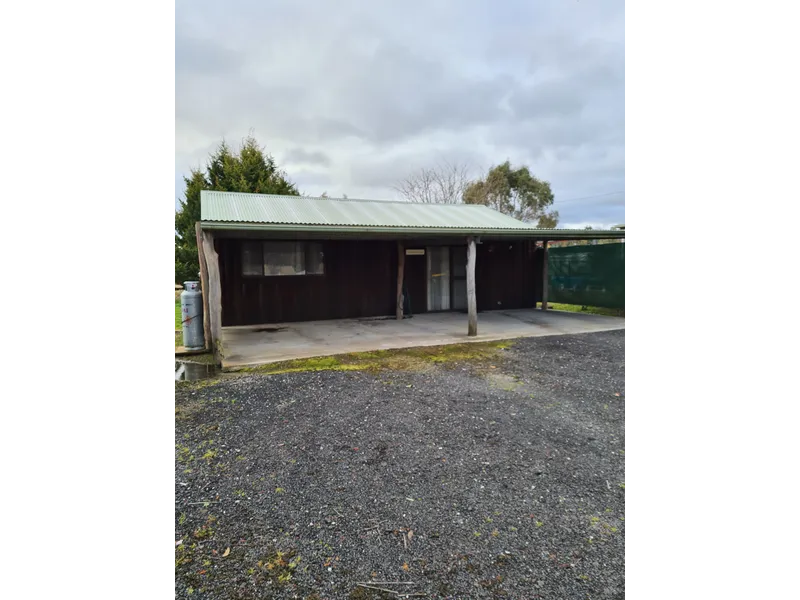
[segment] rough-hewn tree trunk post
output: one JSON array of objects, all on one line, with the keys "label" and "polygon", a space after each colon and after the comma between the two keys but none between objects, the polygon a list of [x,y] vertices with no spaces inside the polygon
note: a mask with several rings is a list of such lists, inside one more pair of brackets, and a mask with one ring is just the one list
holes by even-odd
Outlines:
[{"label": "rough-hewn tree trunk post", "polygon": [[223,358],[221,322],[221,286],[218,255],[214,247],[214,240],[213,233],[209,231],[203,231],[203,249],[206,261],[208,274],[209,319],[211,340],[211,347],[218,362]]},{"label": "rough-hewn tree trunk post", "polygon": [[398,259],[397,292],[396,316],[397,320],[403,320],[403,292],[404,270],[404,261],[405,255],[403,242],[397,241]]},{"label": "rough-hewn tree trunk post", "polygon": [[199,264],[200,268],[201,285],[203,308],[204,344],[206,349],[212,349],[210,324],[209,315],[208,290],[208,272],[203,249],[203,237],[199,220],[195,225],[195,230],[197,243]]},{"label": "rough-hewn tree trunk post", "polygon": [[475,237],[469,237],[467,240],[467,292],[468,314],[468,336],[477,336],[477,310],[475,280],[476,248]]},{"label": "rough-hewn tree trunk post", "polygon": [[548,306],[548,241],[543,241],[543,256],[542,279],[543,286],[542,289],[542,310],[547,310]]}]

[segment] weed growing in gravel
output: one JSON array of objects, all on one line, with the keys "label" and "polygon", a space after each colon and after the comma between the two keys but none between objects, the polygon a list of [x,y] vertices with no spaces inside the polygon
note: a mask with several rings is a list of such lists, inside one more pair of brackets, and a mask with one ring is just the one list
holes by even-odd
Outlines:
[{"label": "weed growing in gravel", "polygon": [[295,551],[284,551],[276,550],[268,555],[265,559],[259,560],[255,568],[251,568],[247,570],[248,575],[254,576],[254,583],[258,584],[267,582],[273,584],[286,584],[290,582],[295,571],[301,561],[301,556],[297,555]]},{"label": "weed growing in gravel", "polygon": [[192,562],[194,557],[193,552],[196,546],[194,543],[190,545],[181,544],[176,547],[175,567],[177,568],[185,564],[188,564]]},{"label": "weed growing in gravel", "polygon": [[187,463],[193,461],[195,458],[191,451],[191,449],[187,446],[178,445],[177,447],[178,453],[177,460],[182,463]]},{"label": "weed growing in gravel", "polygon": [[193,537],[200,540],[207,539],[213,536],[214,531],[212,526],[218,519],[212,515],[209,515],[206,521],[207,522],[193,532]]}]

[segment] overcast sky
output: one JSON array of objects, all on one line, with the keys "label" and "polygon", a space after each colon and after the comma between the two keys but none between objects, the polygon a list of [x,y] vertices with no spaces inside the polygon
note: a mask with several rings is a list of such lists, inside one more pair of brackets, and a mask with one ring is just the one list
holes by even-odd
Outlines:
[{"label": "overcast sky", "polygon": [[201,165],[223,137],[234,145],[251,131],[304,194],[399,200],[392,186],[415,169],[445,160],[470,164],[477,174],[507,159],[551,183],[561,216],[560,227],[624,223],[624,0],[425,0],[386,1],[318,0],[176,0],[176,198],[183,196],[183,175]]}]

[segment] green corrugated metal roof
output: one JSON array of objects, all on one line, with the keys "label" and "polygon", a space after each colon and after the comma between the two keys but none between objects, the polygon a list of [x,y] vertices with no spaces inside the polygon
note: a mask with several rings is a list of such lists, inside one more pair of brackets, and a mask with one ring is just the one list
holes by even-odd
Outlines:
[{"label": "green corrugated metal roof", "polygon": [[454,205],[368,200],[339,199],[210,191],[203,190],[201,194],[201,221],[205,228],[229,228],[243,229],[354,232],[378,230],[429,233],[479,233],[496,232],[529,234],[539,232],[552,234],[556,232],[574,233],[570,230],[538,229],[534,226],[520,221],[485,206],[461,204]]},{"label": "green corrugated metal roof", "polygon": [[470,229],[474,228],[529,229],[534,227],[482,205],[453,205],[400,202],[318,198],[291,196],[250,194],[226,192],[202,191],[201,196],[201,221],[241,222],[308,225],[334,225],[360,227],[416,227]]}]

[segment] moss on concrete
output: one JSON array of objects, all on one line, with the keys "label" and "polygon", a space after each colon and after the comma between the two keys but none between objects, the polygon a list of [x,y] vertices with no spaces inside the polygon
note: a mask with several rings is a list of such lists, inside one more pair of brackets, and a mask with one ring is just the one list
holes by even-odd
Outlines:
[{"label": "moss on concrete", "polygon": [[241,373],[273,374],[316,371],[349,371],[362,370],[367,371],[398,370],[417,371],[430,369],[436,364],[467,362],[478,364],[489,361],[499,355],[501,351],[513,346],[514,340],[468,343],[361,352],[286,361],[231,370]]}]

